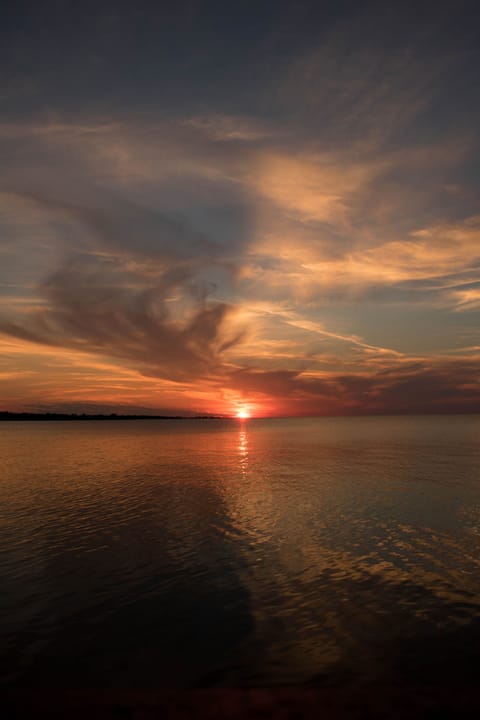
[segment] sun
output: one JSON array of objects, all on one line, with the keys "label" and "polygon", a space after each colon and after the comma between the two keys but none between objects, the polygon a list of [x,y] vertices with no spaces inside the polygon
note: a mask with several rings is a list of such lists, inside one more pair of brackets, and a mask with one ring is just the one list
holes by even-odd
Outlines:
[{"label": "sun", "polygon": [[239,419],[246,419],[250,418],[250,413],[245,409],[241,409],[237,411],[236,416]]}]

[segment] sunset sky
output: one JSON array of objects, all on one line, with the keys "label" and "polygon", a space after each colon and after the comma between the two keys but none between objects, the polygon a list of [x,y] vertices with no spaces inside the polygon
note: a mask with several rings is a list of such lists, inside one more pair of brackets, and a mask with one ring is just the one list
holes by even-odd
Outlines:
[{"label": "sunset sky", "polygon": [[341,2],[201,2],[81,2],[10,2],[2,11],[0,76],[0,410],[197,413],[233,414],[243,409],[254,415],[306,415],[480,411],[480,5],[477,0],[446,2]]}]

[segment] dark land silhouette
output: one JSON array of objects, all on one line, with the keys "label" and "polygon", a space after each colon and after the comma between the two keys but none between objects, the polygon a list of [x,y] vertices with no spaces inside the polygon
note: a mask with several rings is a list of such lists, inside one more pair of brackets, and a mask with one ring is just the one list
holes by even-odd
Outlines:
[{"label": "dark land silhouette", "polygon": [[222,416],[208,415],[189,416],[125,414],[118,414],[114,413],[108,414],[95,414],[57,413],[53,412],[41,413],[37,413],[25,412],[17,413],[6,411],[0,411],[0,421],[56,421],[115,420],[145,420],[160,419],[164,420],[219,419],[226,419]]}]

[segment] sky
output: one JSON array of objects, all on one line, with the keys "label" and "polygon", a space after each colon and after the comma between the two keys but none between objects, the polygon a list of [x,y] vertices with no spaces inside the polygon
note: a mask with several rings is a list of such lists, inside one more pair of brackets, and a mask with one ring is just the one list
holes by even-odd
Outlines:
[{"label": "sky", "polygon": [[125,412],[275,416],[480,412],[480,42],[480,7],[477,0],[394,2],[257,1],[93,2],[15,0],[2,9],[0,41],[0,409],[14,411]]}]

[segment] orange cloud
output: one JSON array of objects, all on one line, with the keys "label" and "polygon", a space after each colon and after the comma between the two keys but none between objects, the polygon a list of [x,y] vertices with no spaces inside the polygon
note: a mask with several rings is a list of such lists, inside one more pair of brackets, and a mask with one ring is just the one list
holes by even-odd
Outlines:
[{"label": "orange cloud", "polygon": [[341,157],[325,155],[301,155],[265,153],[260,155],[254,167],[253,183],[260,195],[271,201],[286,213],[297,217],[304,222],[329,222],[338,225],[345,221],[348,199],[350,195],[366,185],[374,174],[374,168],[364,164],[354,164]]}]

